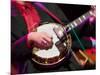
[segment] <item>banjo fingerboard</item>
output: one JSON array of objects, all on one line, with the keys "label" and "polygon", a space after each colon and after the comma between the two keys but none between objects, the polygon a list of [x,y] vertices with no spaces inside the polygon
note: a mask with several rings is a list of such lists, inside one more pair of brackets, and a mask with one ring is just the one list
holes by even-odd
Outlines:
[{"label": "banjo fingerboard", "polygon": [[78,27],[78,26],[83,24],[92,14],[93,16],[93,13],[90,9],[90,11],[84,14],[73,21],[66,26],[65,25],[65,30],[68,26],[69,27],[68,30],[69,31],[73,28]]}]

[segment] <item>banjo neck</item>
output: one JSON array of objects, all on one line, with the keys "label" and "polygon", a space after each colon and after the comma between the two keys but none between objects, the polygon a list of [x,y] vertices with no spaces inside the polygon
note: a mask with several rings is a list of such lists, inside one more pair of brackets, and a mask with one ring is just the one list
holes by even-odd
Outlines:
[{"label": "banjo neck", "polygon": [[70,30],[81,25],[89,19],[89,17],[94,15],[93,10],[91,10],[87,12],[73,21],[64,27],[65,29],[69,29],[66,31],[70,31]]}]

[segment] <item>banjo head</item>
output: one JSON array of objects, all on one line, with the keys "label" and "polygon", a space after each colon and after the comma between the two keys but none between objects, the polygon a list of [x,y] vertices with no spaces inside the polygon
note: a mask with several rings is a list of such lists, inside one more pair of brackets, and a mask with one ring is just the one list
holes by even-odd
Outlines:
[{"label": "banjo head", "polygon": [[[37,28],[37,32],[46,32],[48,34],[53,37],[53,44],[52,48],[48,49],[49,50],[43,49],[42,50],[34,47],[32,52],[32,56],[33,54],[32,60],[38,64],[44,66],[49,66],[57,64],[61,62],[65,57],[66,52],[66,48],[62,48],[61,52],[59,49],[59,47],[56,47],[58,46],[54,44],[58,41],[59,41],[58,37],[57,37],[55,32],[52,30],[56,27],[59,27],[60,25],[61,24],[52,23],[48,23],[50,24],[45,24],[40,26],[40,27]],[[62,44],[61,46],[63,47]]]}]

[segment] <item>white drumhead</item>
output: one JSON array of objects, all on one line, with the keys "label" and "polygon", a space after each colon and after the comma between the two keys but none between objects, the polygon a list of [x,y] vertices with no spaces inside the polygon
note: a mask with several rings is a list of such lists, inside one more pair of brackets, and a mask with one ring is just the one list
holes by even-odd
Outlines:
[{"label": "white drumhead", "polygon": [[55,43],[59,40],[56,35],[54,31],[53,30],[54,27],[56,27],[60,26],[55,23],[48,23],[50,24],[45,24],[39,27],[38,26],[37,32],[45,32],[51,36],[53,37],[53,45],[51,49],[45,50],[46,49],[42,50],[44,49],[35,51],[35,54],[40,57],[45,58],[51,58],[57,56],[61,55],[60,54],[60,53],[56,46],[55,47]]}]

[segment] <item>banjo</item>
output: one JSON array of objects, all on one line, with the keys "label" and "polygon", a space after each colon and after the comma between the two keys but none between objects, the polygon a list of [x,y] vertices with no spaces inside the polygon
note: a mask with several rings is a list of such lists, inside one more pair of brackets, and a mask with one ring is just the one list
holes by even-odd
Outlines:
[{"label": "banjo", "polygon": [[44,31],[48,32],[49,35],[52,35],[53,39],[52,42],[53,40],[53,44],[52,48],[48,49],[49,50],[43,49],[42,50],[37,48],[33,48],[33,56],[32,60],[36,62],[38,64],[45,66],[49,66],[54,65],[60,62],[64,59],[66,54],[68,50],[68,48],[67,43],[66,45],[67,41],[69,43],[69,47],[71,47],[71,36],[69,35],[65,37],[69,38],[69,40],[66,40],[66,43],[65,42],[63,42],[59,41],[59,39],[56,35],[56,34],[53,29],[56,27],[57,28],[61,25],[59,24],[54,23],[50,23],[48,24],[43,25],[39,27],[38,27],[37,31],[40,32],[46,32]]},{"label": "banjo", "polygon": [[[52,66],[58,64],[63,61],[66,57],[66,54],[67,56],[69,51],[70,51],[72,43],[71,37],[70,33],[68,33],[70,30],[80,25],[88,19],[89,17],[94,15],[93,11],[91,10],[87,12],[78,18],[73,21],[67,25],[62,27],[60,24],[54,23],[50,23],[42,25],[41,26],[37,28],[37,32],[45,32],[52,36],[53,38],[53,44],[52,48],[48,49],[49,50],[44,49],[42,50],[38,48],[36,48],[34,47],[32,51],[32,60],[36,63],[42,66]],[[65,37],[66,38],[62,41],[63,38],[61,37]]]}]

